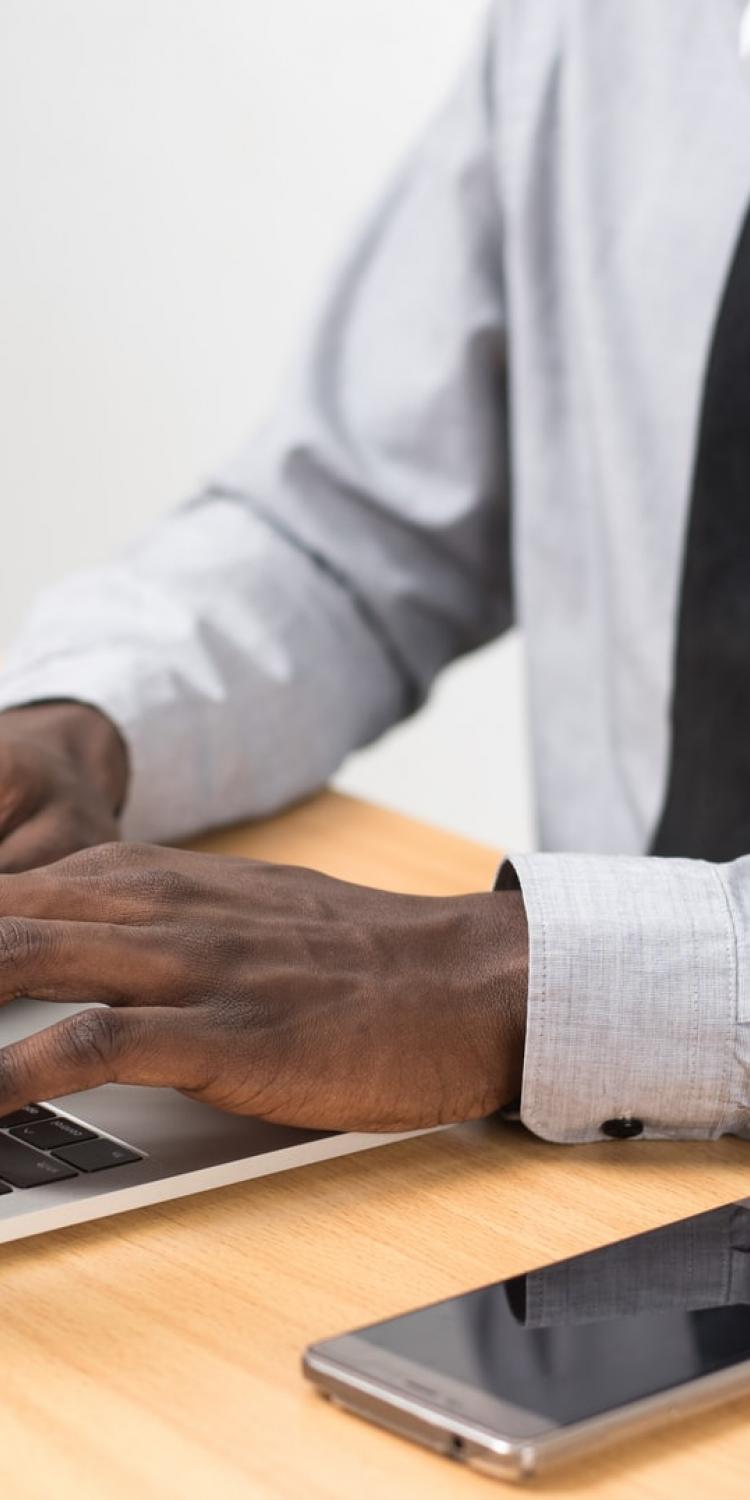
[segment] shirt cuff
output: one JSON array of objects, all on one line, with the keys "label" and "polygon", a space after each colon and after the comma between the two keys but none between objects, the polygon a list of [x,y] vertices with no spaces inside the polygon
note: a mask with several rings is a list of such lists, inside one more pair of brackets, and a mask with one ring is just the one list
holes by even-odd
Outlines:
[{"label": "shirt cuff", "polygon": [[741,1129],[744,1070],[735,1050],[737,1026],[737,960],[733,916],[723,866],[690,860],[556,854],[523,854],[506,861],[498,877],[498,888],[517,878],[524,898],[529,930],[529,998],[521,1109],[522,1123],[542,1138],[563,1143],[596,1141],[611,1137],[670,1138],[712,1138]]}]

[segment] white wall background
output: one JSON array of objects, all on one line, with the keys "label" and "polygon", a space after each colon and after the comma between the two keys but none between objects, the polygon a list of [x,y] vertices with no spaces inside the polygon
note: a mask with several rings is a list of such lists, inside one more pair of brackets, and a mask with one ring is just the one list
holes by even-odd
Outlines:
[{"label": "white wall background", "polygon": [[[95,562],[195,486],[266,410],[310,307],[348,231],[445,91],[471,41],[482,0],[126,0],[0,0],[0,501],[3,529],[0,641],[10,639],[34,590],[69,568]],[[496,843],[527,846],[531,839],[519,645],[510,639],[445,673],[429,707],[379,745],[352,758],[339,779],[346,788]]]}]

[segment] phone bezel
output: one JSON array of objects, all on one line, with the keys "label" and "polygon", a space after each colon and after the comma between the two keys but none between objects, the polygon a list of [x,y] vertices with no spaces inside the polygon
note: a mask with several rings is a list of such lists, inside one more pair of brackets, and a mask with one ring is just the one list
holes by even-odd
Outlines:
[{"label": "phone bezel", "polygon": [[560,1424],[549,1418],[490,1395],[479,1388],[438,1373],[417,1362],[374,1345],[360,1333],[351,1333],[314,1346],[305,1355],[323,1357],[329,1370],[335,1367],[342,1373],[374,1382],[394,1396],[408,1401],[425,1402],[447,1420],[465,1422],[494,1439],[501,1438],[514,1445],[536,1440],[560,1428]]},{"label": "phone bezel", "polygon": [[[476,1387],[461,1387],[473,1399],[460,1410],[439,1398],[445,1387],[457,1384],[408,1359],[376,1348],[352,1333],[308,1348],[303,1359],[304,1372],[322,1391],[350,1411],[447,1456],[452,1456],[496,1478],[525,1479],[568,1458],[582,1457],[626,1435],[635,1437],[693,1413],[706,1410],[750,1390],[750,1359],[571,1424],[562,1425],[486,1395]],[[489,1404],[512,1416],[513,1431],[495,1425],[496,1417],[487,1422]],[[420,1391],[414,1390],[414,1370],[422,1377]],[[533,1431],[522,1418],[540,1423]]]}]

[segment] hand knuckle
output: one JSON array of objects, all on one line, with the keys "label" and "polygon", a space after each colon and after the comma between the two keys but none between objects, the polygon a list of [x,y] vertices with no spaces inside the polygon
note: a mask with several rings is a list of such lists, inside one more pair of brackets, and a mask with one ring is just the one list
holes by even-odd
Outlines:
[{"label": "hand knuckle", "polygon": [[0,919],[0,971],[14,970],[36,956],[41,946],[40,929],[30,922],[22,918],[8,917]]},{"label": "hand knuckle", "polygon": [[123,845],[115,840],[110,840],[92,847],[88,852],[92,873],[108,872],[113,867],[125,865],[124,849]]},{"label": "hand knuckle", "polygon": [[115,839],[77,850],[64,861],[71,875],[112,886],[124,894],[157,892],[163,884],[165,872],[154,860],[154,851],[146,845],[119,841]]},{"label": "hand knuckle", "polygon": [[89,1065],[94,1062],[110,1067],[119,1053],[122,1032],[119,1015],[109,1009],[96,1007],[76,1014],[65,1026],[61,1040],[63,1047],[70,1061],[77,1065]]},{"label": "hand knuckle", "polygon": [[193,877],[173,868],[168,868],[157,872],[155,887],[161,900],[171,906],[180,907],[187,905],[194,901],[200,893],[200,886]]},{"label": "hand knuckle", "polygon": [[221,993],[212,998],[210,1009],[213,1026],[225,1037],[237,1043],[253,1035],[254,1043],[265,1033],[275,1038],[277,1030],[278,1014],[270,1002],[261,994],[245,990],[240,1000],[236,993]]},{"label": "hand knuckle", "polygon": [[12,1052],[0,1049],[0,1098],[5,1099],[14,1095],[17,1088],[19,1074],[17,1065]]},{"label": "hand knuckle", "polygon": [[165,905],[181,905],[188,901],[194,892],[193,882],[177,870],[150,865],[138,871],[134,877],[134,887],[144,899],[154,904]]},{"label": "hand knuckle", "polygon": [[63,862],[70,872],[78,876],[98,878],[109,873],[113,866],[123,866],[126,862],[124,846],[115,840],[89,846],[73,851]]}]

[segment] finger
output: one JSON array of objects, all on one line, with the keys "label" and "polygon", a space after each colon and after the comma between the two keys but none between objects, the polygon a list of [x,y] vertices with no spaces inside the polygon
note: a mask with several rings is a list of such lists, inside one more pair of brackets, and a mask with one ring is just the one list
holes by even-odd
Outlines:
[{"label": "finger", "polygon": [[19,780],[17,766],[12,763],[8,765],[6,757],[2,756],[2,747],[0,746],[0,823],[0,837],[10,834],[33,816],[42,804],[43,798],[43,787],[33,776],[26,775]]},{"label": "finger", "polygon": [[159,1003],[168,995],[181,997],[188,986],[188,976],[165,933],[158,928],[132,929],[118,924],[61,922],[25,918],[0,917],[0,1004],[24,996],[53,1001],[103,1001],[116,1005]]},{"label": "finger", "polygon": [[[173,868],[181,855],[167,848],[115,843],[85,847],[43,866],[30,868],[28,863],[34,849],[24,842],[20,834],[0,843],[0,914],[83,922],[121,922],[137,925],[153,921],[157,911],[170,902],[173,907],[195,894],[195,881]],[[5,866],[10,860],[18,867],[13,872]]]},{"label": "finger", "polygon": [[168,1010],[111,1010],[105,1007],[96,1007],[80,1012],[36,1034],[0,1050],[0,1117],[37,1100],[54,1098],[109,1083],[124,1083],[198,1091],[205,1085],[205,1038],[201,1038],[191,1016]]},{"label": "finger", "polygon": [[79,850],[84,842],[70,822],[48,808],[28,819],[0,840],[0,874],[11,874],[33,870],[52,864]]},{"label": "finger", "polygon": [[27,784],[21,788],[13,784],[9,786],[4,783],[0,769],[0,852],[4,853],[9,844],[22,844],[24,831],[33,824],[37,824],[42,815],[43,803],[41,788],[32,787]]}]

